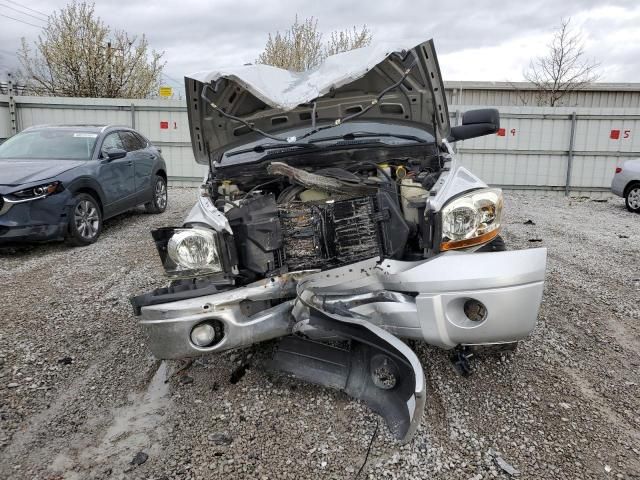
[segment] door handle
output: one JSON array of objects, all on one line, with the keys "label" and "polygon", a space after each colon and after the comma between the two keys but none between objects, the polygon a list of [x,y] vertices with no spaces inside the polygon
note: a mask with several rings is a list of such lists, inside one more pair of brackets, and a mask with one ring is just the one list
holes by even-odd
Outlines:
[{"label": "door handle", "polygon": [[133,161],[129,160],[127,163],[128,167],[129,166],[133,165]]}]

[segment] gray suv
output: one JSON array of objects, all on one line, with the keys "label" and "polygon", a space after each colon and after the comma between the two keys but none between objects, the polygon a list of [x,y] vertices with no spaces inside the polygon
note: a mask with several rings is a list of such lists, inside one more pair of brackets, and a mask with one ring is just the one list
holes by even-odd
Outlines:
[{"label": "gray suv", "polygon": [[80,246],[94,243],[101,233],[103,221],[141,204],[151,213],[163,213],[167,206],[167,168],[159,150],[138,132],[126,127],[99,125],[33,126],[5,141],[0,147],[0,244],[27,241],[67,240],[71,245]]}]

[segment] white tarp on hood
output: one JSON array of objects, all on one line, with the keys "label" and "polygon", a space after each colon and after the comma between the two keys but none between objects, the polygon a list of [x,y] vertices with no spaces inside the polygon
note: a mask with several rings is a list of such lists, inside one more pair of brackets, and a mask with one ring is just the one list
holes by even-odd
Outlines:
[{"label": "white tarp on hood", "polygon": [[420,41],[405,40],[391,43],[381,43],[337,54],[329,57],[317,68],[304,72],[294,72],[264,64],[222,67],[213,70],[197,72],[186,77],[204,83],[224,78],[237,82],[261,100],[272,107],[287,111],[324,95],[331,90],[350,83],[364,75],[383,61],[392,53],[411,49],[419,45]]},{"label": "white tarp on hood", "polygon": [[[207,165],[211,158],[218,157],[228,149],[257,139],[259,135],[247,128],[239,121],[221,114],[220,110],[250,123],[256,128],[271,134],[298,128],[312,128],[311,109],[315,110],[318,124],[331,123],[353,112],[367,110],[359,118],[373,121],[402,122],[433,132],[436,138],[447,138],[450,128],[445,92],[432,40],[422,42],[406,40],[394,42],[381,43],[331,56],[315,69],[304,72],[294,72],[263,64],[223,67],[186,76],[187,105],[192,142],[196,161]],[[397,88],[391,88],[377,103],[378,94],[397,83]]]}]

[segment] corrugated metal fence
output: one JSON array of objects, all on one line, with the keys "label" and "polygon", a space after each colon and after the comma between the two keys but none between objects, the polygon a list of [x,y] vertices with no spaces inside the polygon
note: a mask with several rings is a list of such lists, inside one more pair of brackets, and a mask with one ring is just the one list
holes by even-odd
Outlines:
[{"label": "corrugated metal fence", "polygon": [[[201,182],[207,168],[197,164],[193,158],[191,147],[185,101],[173,100],[155,100],[101,99],[17,96],[14,98],[15,106],[16,130],[20,131],[30,126],[42,124],[110,124],[132,126],[146,136],[156,145],[160,147],[168,165],[169,180],[172,185],[193,185]],[[9,97],[0,95],[0,139],[11,136],[10,109]]]},{"label": "corrugated metal fence", "polygon": [[[497,134],[456,143],[461,162],[488,183],[511,189],[558,191],[586,194],[608,190],[617,163],[630,158],[640,157],[640,109],[584,108],[576,109],[556,107],[500,107],[501,119],[501,131]],[[464,111],[475,107],[454,106],[452,124],[456,124]]]},{"label": "corrugated metal fence", "polygon": [[[617,161],[640,156],[640,108],[500,107],[502,131],[498,134],[460,142],[456,145],[462,163],[490,184],[512,189],[530,189],[578,194],[597,194],[608,189]],[[16,96],[0,95],[0,139],[10,137],[12,133],[37,124],[107,123],[133,126],[161,148],[167,161],[171,183],[175,185],[199,183],[206,169],[194,162],[191,149],[186,109],[183,101],[165,100],[86,99]],[[465,110],[479,107],[450,105],[452,124],[457,124]]]},{"label": "corrugated metal fence", "polygon": [[[540,93],[535,85],[525,82],[496,82],[474,81],[446,81],[445,86],[447,100],[450,105],[532,106],[539,106]],[[602,83],[598,82],[584,86],[583,88],[566,93],[555,106],[559,107],[588,108],[640,108],[640,83]]]}]

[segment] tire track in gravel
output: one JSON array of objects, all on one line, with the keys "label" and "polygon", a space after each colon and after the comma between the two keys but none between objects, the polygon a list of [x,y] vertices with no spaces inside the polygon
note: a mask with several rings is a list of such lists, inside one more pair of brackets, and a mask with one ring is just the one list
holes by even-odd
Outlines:
[{"label": "tire track in gravel", "polygon": [[[0,410],[3,414],[0,433],[4,450],[0,452],[0,478],[58,478],[56,472],[82,479],[109,471],[122,473],[130,464],[140,440],[148,446],[159,445],[158,434],[147,434],[145,424],[136,423],[138,417],[147,419],[154,431],[164,417],[140,410],[140,404],[149,404],[149,385],[159,385],[152,374],[158,368],[145,346],[128,301],[128,296],[166,284],[149,231],[156,226],[179,223],[195,198],[194,189],[175,189],[171,191],[174,204],[164,215],[125,214],[108,222],[99,241],[88,247],[73,249],[61,244],[48,244],[0,252],[0,280],[4,284],[3,297],[6,301],[0,317]],[[19,381],[19,388],[8,389],[3,382]],[[144,436],[138,437],[133,430],[143,432]]]},{"label": "tire track in gravel", "polygon": [[[599,279],[607,278],[602,272],[594,271],[583,263],[571,261],[553,251],[549,251],[548,256],[560,265],[565,272],[569,273],[563,280],[563,287],[572,289],[575,295],[579,294],[598,301],[598,291],[594,292],[590,285],[594,278]],[[637,348],[640,337],[640,325],[636,322],[627,322],[624,317],[611,315],[610,311],[605,311],[591,320],[606,327],[606,332],[613,335],[617,342],[625,348],[636,360],[640,359],[638,355]],[[628,310],[638,312],[637,291],[632,291],[627,283],[612,281],[617,284],[615,290],[611,289],[607,291],[608,301],[617,305],[626,307]],[[583,308],[592,306],[591,302],[582,303]],[[626,363],[631,359],[627,356]],[[571,270],[570,274],[567,270]]]},{"label": "tire track in gravel", "polygon": [[[599,204],[594,210],[591,205],[555,200],[569,210],[560,220],[558,215],[534,213],[524,218],[534,218],[535,226],[523,227],[521,221],[511,226],[509,238],[516,244],[527,246],[529,237],[543,238],[543,246],[548,246],[548,267],[542,314],[553,312],[555,317],[549,321],[543,341],[551,346],[550,350],[560,368],[553,373],[559,375],[567,398],[574,398],[579,402],[582,415],[576,425],[584,431],[598,432],[590,438],[593,455],[588,459],[592,470],[603,467],[607,457],[623,472],[640,476],[640,462],[639,457],[622,453],[616,443],[636,453],[640,447],[640,425],[636,414],[640,406],[637,393],[640,338],[638,324],[638,286],[628,280],[639,275],[640,259],[631,242],[639,230],[636,216],[629,215],[613,204]],[[564,414],[573,423],[576,417],[571,410]],[[593,215],[597,220],[589,222],[585,215]],[[591,419],[588,424],[583,423],[585,417]],[[595,228],[583,228],[592,224]]]},{"label": "tire track in gravel", "polygon": [[[79,434],[65,445],[63,449],[51,452],[45,458],[53,458],[47,469],[54,474],[65,474],[65,478],[94,478],[101,475],[117,478],[131,472],[134,468],[131,463],[132,457],[138,452],[161,458],[162,452],[161,442],[167,432],[165,416],[170,406],[169,386],[166,382],[168,367],[166,362],[155,362],[150,370],[151,378],[142,391],[129,393],[128,404],[114,409],[104,417],[102,427],[86,435]],[[33,459],[40,457],[39,452]]]},{"label": "tire track in gravel", "polygon": [[[13,435],[11,443],[0,455],[0,475],[7,475],[3,478],[10,478],[9,466],[17,459],[26,459],[28,464],[32,459],[42,459],[48,457],[41,449],[34,446],[41,441],[42,432],[46,432],[53,419],[64,414],[65,408],[85,390],[90,378],[97,372],[100,366],[100,361],[95,361],[83,373],[75,378],[55,399],[48,407],[31,417],[24,426]],[[101,360],[112,358],[118,346],[114,345],[103,352]],[[49,448],[45,444],[44,449]]]}]

